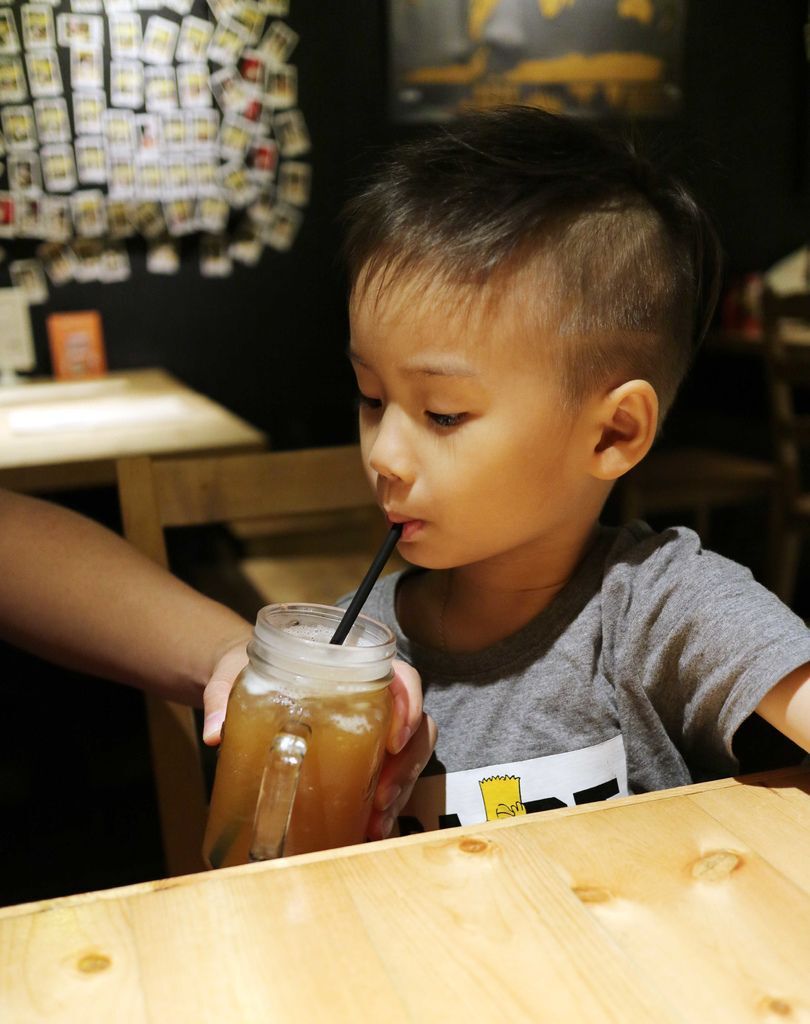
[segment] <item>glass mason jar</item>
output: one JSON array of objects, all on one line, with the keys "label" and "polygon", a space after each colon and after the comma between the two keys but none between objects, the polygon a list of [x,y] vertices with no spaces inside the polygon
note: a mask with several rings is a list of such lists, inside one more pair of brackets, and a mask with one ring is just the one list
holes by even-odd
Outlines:
[{"label": "glass mason jar", "polygon": [[261,608],[248,649],[249,663],[236,680],[229,698],[203,849],[205,859],[213,868],[360,843],[364,841],[392,714],[392,702],[389,690],[396,642],[389,628],[360,614],[343,644],[334,646],[329,641],[343,615],[343,609],[312,604],[283,604]]}]

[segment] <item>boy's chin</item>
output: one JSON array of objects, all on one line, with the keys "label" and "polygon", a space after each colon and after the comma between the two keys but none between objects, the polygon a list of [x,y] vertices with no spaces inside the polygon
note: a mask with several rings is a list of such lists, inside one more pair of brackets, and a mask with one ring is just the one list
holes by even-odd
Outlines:
[{"label": "boy's chin", "polygon": [[454,568],[458,564],[438,555],[432,555],[425,553],[421,553],[415,550],[411,550],[405,545],[401,545],[397,550],[402,559],[406,561],[412,567],[421,568],[427,570],[442,570]]}]

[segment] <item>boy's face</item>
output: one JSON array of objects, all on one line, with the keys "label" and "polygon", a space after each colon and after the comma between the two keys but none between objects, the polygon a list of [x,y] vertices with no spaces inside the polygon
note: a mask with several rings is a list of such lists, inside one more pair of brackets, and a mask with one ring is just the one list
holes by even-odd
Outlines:
[{"label": "boy's face", "polygon": [[391,286],[379,302],[358,290],[350,303],[351,355],[360,393],[360,436],[364,463],[379,503],[392,521],[405,521],[399,550],[410,562],[430,568],[448,568],[495,559],[511,561],[546,557],[555,546],[581,535],[584,519],[593,520],[593,480],[587,472],[588,439],[582,415],[564,411],[551,365],[550,346],[539,336],[529,338],[520,314],[522,302],[505,300],[487,311],[481,303],[468,312],[453,293],[441,297],[414,282]]}]

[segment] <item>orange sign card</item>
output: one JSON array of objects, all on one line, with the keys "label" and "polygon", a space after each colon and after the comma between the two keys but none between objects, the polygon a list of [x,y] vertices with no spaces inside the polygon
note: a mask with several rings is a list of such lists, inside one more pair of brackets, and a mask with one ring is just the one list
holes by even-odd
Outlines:
[{"label": "orange sign card", "polygon": [[51,314],[46,318],[53,374],[57,378],[91,377],[103,375],[106,371],[106,357],[100,312],[91,310],[78,312]]}]

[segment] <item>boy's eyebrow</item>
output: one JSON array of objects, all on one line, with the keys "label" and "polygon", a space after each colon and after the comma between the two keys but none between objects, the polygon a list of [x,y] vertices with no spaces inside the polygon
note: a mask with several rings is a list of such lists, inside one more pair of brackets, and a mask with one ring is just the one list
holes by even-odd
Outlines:
[{"label": "boy's eyebrow", "polygon": [[[409,374],[431,376],[464,377],[467,378],[477,376],[478,372],[471,367],[465,361],[443,356],[439,356],[423,362],[406,363],[403,367],[404,372]],[[359,356],[355,350],[349,349],[348,353],[349,359],[353,362],[370,369],[369,364]]]}]

